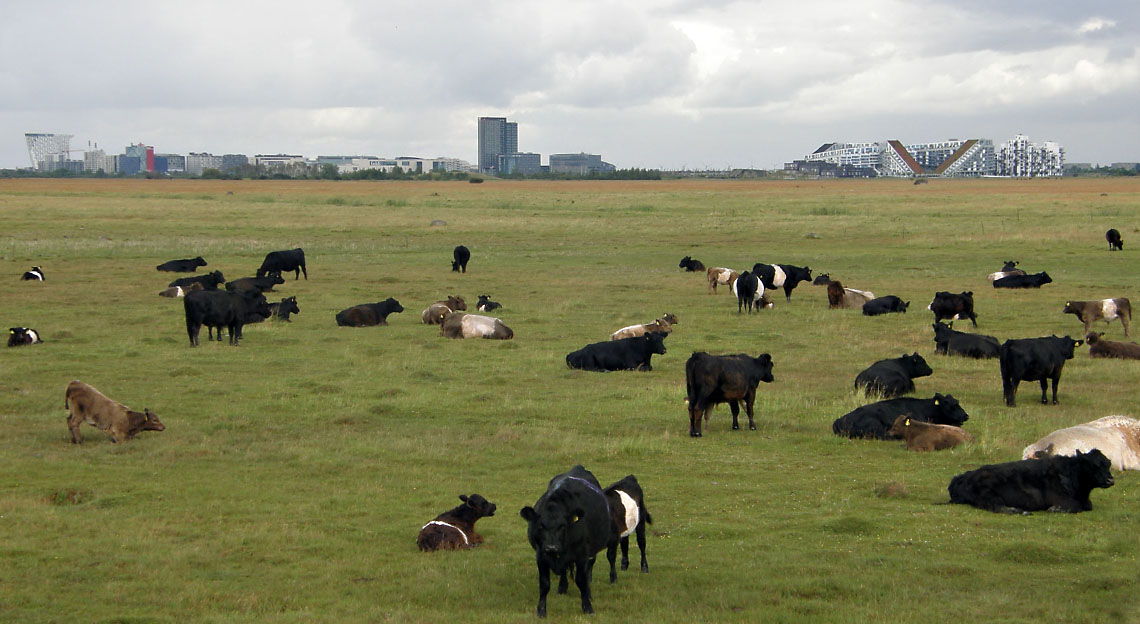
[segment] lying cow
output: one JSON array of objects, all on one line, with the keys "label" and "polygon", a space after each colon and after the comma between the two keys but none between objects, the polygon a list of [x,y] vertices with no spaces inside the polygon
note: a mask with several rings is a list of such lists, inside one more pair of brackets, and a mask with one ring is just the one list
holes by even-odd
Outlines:
[{"label": "lying cow", "polygon": [[754,358],[746,354],[716,356],[703,352],[694,352],[685,364],[687,399],[690,422],[690,437],[701,437],[701,417],[707,422],[715,404],[728,402],[732,415],[732,430],[738,430],[739,401],[744,402],[750,430],[756,430],[753,407],[759,382],[771,383],[774,379],[772,374],[773,362],[770,354],[766,353]]},{"label": "lying cow", "polygon": [[615,567],[616,551],[619,544],[621,548],[621,570],[626,571],[629,565],[629,535],[634,533],[641,554],[640,565],[641,572],[648,573],[646,554],[646,524],[652,524],[652,519],[645,505],[643,492],[635,476],[631,474],[604,489],[604,493],[608,501],[614,532],[617,536],[607,548],[607,558],[610,564],[610,581],[615,583],[617,576]]},{"label": "lying cow", "polygon": [[519,515],[527,521],[527,539],[535,551],[539,585],[538,617],[546,617],[546,600],[550,587],[550,572],[560,576],[559,593],[567,593],[567,571],[572,573],[581,595],[582,613],[590,614],[594,612],[591,599],[590,580],[597,553],[611,545],[616,537],[608,500],[594,475],[579,464],[568,471],[551,479],[546,490],[533,506],[522,507]]},{"label": "lying cow", "polygon": [[270,313],[272,318],[286,322],[291,322],[290,316],[293,314],[299,314],[300,310],[295,296],[283,298],[278,302],[269,304]]},{"label": "lying cow", "polygon": [[827,296],[830,309],[862,309],[863,305],[877,297],[870,291],[865,291],[844,287],[842,283],[837,280],[832,280],[827,285]]},{"label": "lying cow", "polygon": [[947,355],[959,355],[976,359],[987,359],[999,356],[1000,345],[997,339],[992,336],[956,331],[944,324],[937,322],[933,324],[936,353]]},{"label": "lying cow", "polygon": [[899,297],[892,295],[880,297],[867,302],[862,307],[862,313],[866,316],[874,316],[892,313],[906,313],[908,307],[910,302],[903,302]]},{"label": "lying cow", "polygon": [[882,440],[898,439],[890,430],[894,422],[901,416],[909,416],[912,420],[959,427],[967,421],[969,416],[961,407],[958,400],[951,395],[942,395],[937,393],[930,399],[902,397],[885,400],[859,407],[834,421],[832,428],[834,434],[852,438],[870,438]]},{"label": "lying cow", "polygon": [[1026,271],[1016,268],[1018,262],[1014,261],[1005,261],[1003,268],[1000,271],[992,273],[987,276],[987,280],[991,283],[1000,278],[1015,275],[1025,275]]},{"label": "lying cow", "polygon": [[497,506],[478,494],[458,495],[463,504],[438,515],[434,519],[423,526],[417,538],[417,545],[420,551],[452,550],[472,548],[483,543],[483,537],[474,530],[475,522],[481,518],[493,516]]},{"label": "lying cow", "polygon": [[1013,289],[1038,288],[1053,281],[1045,271],[1037,274],[1010,275],[996,280],[992,283],[994,288],[1008,288]]},{"label": "lying cow", "polygon": [[385,300],[374,303],[359,304],[338,312],[335,317],[338,326],[357,327],[367,327],[388,324],[386,318],[393,313],[401,313],[405,310],[396,299],[390,297]]},{"label": "lying cow", "polygon": [[43,343],[40,334],[36,330],[24,327],[14,327],[10,329],[8,343],[8,347],[13,347]]},{"label": "lying cow", "polygon": [[865,395],[879,394],[884,398],[890,398],[914,392],[915,387],[912,379],[931,375],[932,371],[924,359],[917,353],[896,358],[880,360],[858,374],[854,383],[855,389],[864,388]]},{"label": "lying cow", "polygon": [[688,272],[695,272],[706,271],[706,267],[698,260],[693,260],[690,256],[686,256],[681,259],[678,267],[684,269]]},{"label": "lying cow", "polygon": [[947,319],[951,321],[967,318],[972,321],[973,327],[977,327],[972,290],[959,293],[952,293],[945,291],[938,291],[927,308],[933,312],[935,323]]},{"label": "lying cow", "polygon": [[1108,341],[1101,339],[1105,333],[1089,332],[1085,339],[1089,347],[1089,357],[1099,358],[1140,359],[1140,344],[1133,342],[1124,342]]},{"label": "lying cow", "polygon": [[477,310],[481,312],[488,312],[493,311],[502,307],[501,303],[490,300],[490,295],[482,294],[477,296],[478,297],[477,306]]},{"label": "lying cow", "polygon": [[241,290],[253,290],[261,293],[273,291],[273,286],[285,283],[285,279],[278,274],[271,274],[259,277],[245,277],[230,281],[225,284],[225,288],[230,291]]},{"label": "lying cow", "polygon": [[958,426],[927,423],[912,418],[908,415],[899,415],[888,432],[891,436],[898,436],[904,439],[908,451],[931,451],[952,448],[966,442],[973,442],[973,436]]},{"label": "lying cow", "polygon": [[1095,301],[1067,301],[1062,312],[1074,314],[1084,325],[1085,333],[1090,332],[1094,322],[1101,320],[1108,323],[1119,318],[1124,328],[1124,335],[1129,337],[1129,329],[1131,318],[1131,310],[1129,298],[1114,298]]},{"label": "lying cow", "polygon": [[88,384],[75,380],[68,384],[65,396],[65,407],[68,411],[68,425],[73,445],[82,443],[81,425],[86,423],[108,432],[113,443],[129,440],[142,431],[163,431],[165,427],[156,414],[147,409],[140,413],[110,399]]},{"label": "lying cow", "polygon": [[444,315],[440,324],[441,328],[440,335],[449,338],[478,338],[508,340],[514,337],[513,331],[498,318],[481,315],[477,315],[460,312],[452,312]]},{"label": "lying cow", "polygon": [[1094,421],[1055,431],[1023,449],[1023,459],[1041,458],[1057,455],[1072,456],[1079,452],[1089,452],[1094,449],[1101,451],[1110,460],[1112,467],[1117,470],[1140,470],[1140,421],[1120,415],[1114,415],[1101,418]]},{"label": "lying cow", "polygon": [[989,465],[955,476],[951,481],[948,488],[951,503],[968,504],[991,512],[1008,513],[1025,513],[1044,510],[1073,513],[1091,510],[1090,492],[1093,488],[1110,488],[1114,482],[1110,472],[1110,460],[1102,453],[1095,449],[1088,453],[1077,452],[1073,457],[1055,456]]},{"label": "lying cow", "polygon": [[614,332],[610,336],[610,340],[641,336],[647,333],[659,333],[669,335],[672,331],[672,324],[667,321],[663,318],[657,318],[652,323],[642,324],[638,324],[624,327]]},{"label": "lying cow", "polygon": [[1007,406],[1014,407],[1017,389],[1021,381],[1040,381],[1042,404],[1049,404],[1046,395],[1048,382],[1052,379],[1052,404],[1057,404],[1057,388],[1065,362],[1074,357],[1074,349],[1082,344],[1084,340],[1074,340],[1067,336],[1060,338],[1053,336],[1039,338],[1008,340],[1000,347],[999,358],[1003,389],[1003,396]]},{"label": "lying cow", "polygon": [[1110,251],[1117,250],[1122,250],[1123,246],[1122,238],[1120,232],[1114,228],[1111,228],[1106,231],[1105,238],[1108,243]]},{"label": "lying cow", "polygon": [[451,312],[463,311],[467,310],[467,306],[462,296],[452,295],[446,299],[435,302],[422,312],[421,317],[423,323],[431,325],[441,324],[445,315]]},{"label": "lying cow", "polygon": [[25,281],[45,281],[45,276],[41,266],[33,266],[30,270],[23,273],[21,279]]},{"label": "lying cow", "polygon": [[709,293],[714,294],[716,293],[718,285],[726,285],[731,286],[739,278],[740,274],[733,270],[721,267],[710,267],[706,270]]},{"label": "lying cow", "polygon": [[566,357],[567,366],[572,369],[602,372],[626,370],[652,371],[651,358],[654,354],[664,355],[667,351],[664,343],[665,335],[658,333],[648,333],[641,336],[589,344],[581,349],[569,353]]},{"label": "lying cow", "polygon": [[197,270],[197,267],[207,266],[207,262],[201,256],[191,259],[185,259],[171,260],[155,266],[158,271],[177,272],[193,272]]},{"label": "lying cow", "polygon": [[199,282],[195,282],[186,286],[172,286],[159,292],[159,296],[174,298],[179,298],[184,297],[188,292],[204,290],[203,284]]},{"label": "lying cow", "polygon": [[829,273],[822,273],[815,278],[812,283],[814,285],[826,285],[830,283],[830,277]]},{"label": "lying cow", "polygon": [[291,270],[295,271],[295,280],[300,278],[302,272],[307,281],[307,274],[305,256],[302,248],[269,252],[256,272],[256,277],[263,277],[268,274],[279,276],[283,273]]},{"label": "lying cow", "polygon": [[183,278],[179,278],[171,282],[168,287],[180,286],[185,288],[195,283],[199,284],[206,290],[214,290],[226,282],[223,274],[219,271],[215,271],[206,274]]}]

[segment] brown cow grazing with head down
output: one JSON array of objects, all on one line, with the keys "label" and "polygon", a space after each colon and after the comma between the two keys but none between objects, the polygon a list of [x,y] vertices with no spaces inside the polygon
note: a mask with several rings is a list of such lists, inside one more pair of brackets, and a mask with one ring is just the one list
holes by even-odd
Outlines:
[{"label": "brown cow grazing with head down", "polygon": [[954,447],[965,442],[970,442],[974,440],[973,436],[961,428],[956,426],[929,423],[911,419],[909,415],[904,414],[897,417],[892,426],[888,431],[890,435],[904,437],[907,450],[912,451],[924,451],[941,450]]},{"label": "brown cow grazing with head down", "polygon": [[1129,335],[1129,327],[1131,319],[1130,301],[1126,298],[1114,298],[1094,301],[1067,301],[1062,313],[1072,313],[1083,323],[1086,333],[1090,332],[1093,323],[1098,320],[1102,320],[1107,323],[1119,318],[1124,328],[1125,337]]},{"label": "brown cow grazing with head down", "polygon": [[716,293],[717,285],[726,285],[731,288],[732,285],[740,275],[739,272],[727,268],[719,267],[710,267],[706,269],[709,293]]},{"label": "brown cow grazing with head down", "polygon": [[474,530],[475,523],[480,518],[493,516],[497,507],[479,494],[458,496],[463,504],[440,514],[433,520],[423,526],[417,538],[417,545],[421,551],[433,551],[443,549],[453,550],[470,548],[483,544],[484,538]]},{"label": "brown cow grazing with head down", "polygon": [[140,432],[148,430],[163,431],[165,428],[156,414],[147,409],[142,413],[133,411],[121,404],[110,399],[88,384],[75,380],[67,386],[65,398],[65,408],[69,411],[68,422],[72,443],[77,444],[82,442],[82,436],[79,429],[84,422],[109,432],[113,443],[131,439]]},{"label": "brown cow grazing with head down", "polygon": [[1119,342],[1102,340],[1104,332],[1089,332],[1086,336],[1086,342],[1089,346],[1089,357],[1101,358],[1140,359],[1140,344],[1133,342]]},{"label": "brown cow grazing with head down", "polygon": [[876,298],[872,292],[859,290],[845,287],[837,280],[831,280],[827,286],[827,292],[829,308],[833,309],[837,308],[846,309],[862,309],[864,304]]},{"label": "brown cow grazing with head down", "polygon": [[452,312],[445,315],[440,323],[442,336],[450,338],[476,338],[499,339],[512,339],[514,335],[513,331],[497,318],[480,315],[468,314],[461,312]]}]

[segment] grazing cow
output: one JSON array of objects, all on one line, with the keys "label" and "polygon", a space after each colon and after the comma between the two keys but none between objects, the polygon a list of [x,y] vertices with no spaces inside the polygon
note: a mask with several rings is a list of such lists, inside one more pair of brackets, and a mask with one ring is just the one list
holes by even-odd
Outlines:
[{"label": "grazing cow", "polygon": [[1089,496],[1092,489],[1111,487],[1114,482],[1110,472],[1110,460],[1100,451],[1095,449],[1087,453],[1077,452],[1073,457],[1055,456],[989,465],[955,476],[951,481],[948,488],[951,503],[968,504],[988,511],[1002,513],[1025,513],[1044,510],[1073,513],[1091,510],[1092,506]]},{"label": "grazing cow", "polygon": [[607,558],[610,564],[610,581],[615,583],[617,575],[615,567],[617,546],[620,544],[622,554],[621,568],[624,572],[629,567],[629,534],[634,533],[641,553],[640,568],[643,573],[648,573],[645,531],[646,524],[652,524],[652,519],[645,505],[643,492],[635,476],[631,474],[604,489],[609,506],[614,529],[617,537],[607,548]]},{"label": "grazing cow", "polygon": [[706,270],[709,292],[715,294],[717,290],[717,285],[727,285],[731,286],[738,278],[740,274],[733,270],[721,267],[710,267]]},{"label": "grazing cow", "polygon": [[863,304],[862,309],[863,316],[874,316],[892,313],[906,313],[908,307],[910,302],[904,302],[898,297],[893,295],[889,295],[874,299]]},{"label": "grazing cow", "polygon": [[255,290],[260,293],[269,292],[273,291],[273,286],[286,283],[284,278],[279,275],[269,274],[261,277],[246,277],[227,282],[225,285],[226,290],[232,291],[237,290]]},{"label": "grazing cow", "polygon": [[993,288],[1040,288],[1041,286],[1052,282],[1052,280],[1046,272],[1042,272],[1037,274],[1011,275],[997,279],[993,283]]},{"label": "grazing cow", "polygon": [[765,353],[754,358],[746,354],[716,356],[703,352],[694,352],[687,361],[685,366],[688,409],[690,418],[690,437],[702,437],[702,415],[706,424],[715,404],[729,402],[732,418],[732,430],[738,430],[739,401],[744,401],[750,430],[755,430],[754,409],[755,395],[759,382],[771,383],[774,379],[772,374],[773,362],[770,354]]},{"label": "grazing cow", "polygon": [[498,318],[481,315],[468,314],[461,312],[452,312],[445,314],[440,324],[441,328],[441,336],[451,338],[478,338],[508,340],[514,337],[513,331]]},{"label": "grazing cow", "polygon": [[829,273],[822,273],[815,278],[812,283],[814,285],[827,285],[831,282]]},{"label": "grazing cow", "polygon": [[758,263],[753,266],[752,272],[757,275],[767,289],[783,288],[786,296],[786,300],[790,302],[790,293],[800,282],[812,280],[810,267],[801,267],[784,264],[766,264]]},{"label": "grazing cow", "polygon": [[679,268],[685,269],[688,272],[695,272],[706,271],[706,267],[699,260],[695,260],[688,256],[682,258],[679,264]]},{"label": "grazing cow", "polygon": [[1120,415],[1111,415],[1086,423],[1052,432],[1024,449],[1022,459],[1032,459],[1053,456],[1072,456],[1079,452],[1089,452],[1094,449],[1101,451],[1110,460],[1112,467],[1117,470],[1140,470],[1140,421]]},{"label": "grazing cow", "polygon": [[958,355],[978,359],[999,357],[1000,345],[997,339],[992,336],[956,331],[944,324],[937,322],[933,324],[936,353],[948,355]]},{"label": "grazing cow", "polygon": [[889,398],[913,392],[915,387],[912,379],[931,375],[932,371],[924,359],[917,353],[896,358],[880,360],[858,374],[853,385],[857,389],[864,386],[865,396],[876,392],[884,398]]},{"label": "grazing cow", "polygon": [[899,415],[888,432],[892,435],[901,437],[905,440],[907,451],[932,451],[952,448],[966,442],[974,442],[973,436],[958,426],[945,425],[928,423],[913,419],[908,415]]},{"label": "grazing cow", "polygon": [[473,528],[479,518],[494,516],[497,506],[478,494],[471,495],[459,495],[462,504],[448,511],[443,512],[422,527],[417,539],[417,545],[420,551],[434,551],[442,549],[453,550],[472,548],[483,543],[484,539]]},{"label": "grazing cow", "polygon": [[1119,318],[1124,328],[1125,336],[1129,336],[1129,327],[1131,319],[1131,310],[1129,298],[1114,298],[1095,301],[1067,301],[1062,313],[1072,313],[1082,322],[1086,333],[1090,332],[1093,323],[1098,320],[1102,320],[1108,323]]},{"label": "grazing cow", "polygon": [[39,334],[36,330],[24,327],[14,327],[10,329],[8,343],[8,347],[13,347],[44,343]]},{"label": "grazing cow", "polygon": [[157,271],[180,272],[193,272],[197,270],[197,267],[203,266],[207,266],[207,262],[201,256],[191,259],[181,259],[168,261],[156,266]]},{"label": "grazing cow", "polygon": [[746,307],[750,315],[755,305],[759,309],[759,302],[764,298],[765,288],[756,275],[745,270],[732,285],[732,291],[737,296],[738,302],[738,315]]},{"label": "grazing cow", "polygon": [[45,277],[42,268],[38,266],[33,266],[30,270],[23,273],[21,279],[27,281],[44,281]]},{"label": "grazing cow", "polygon": [[299,314],[300,310],[295,296],[282,298],[280,302],[274,303],[270,303],[269,306],[271,317],[281,321],[291,322],[290,316],[293,314]]},{"label": "grazing cow", "polygon": [[581,595],[582,613],[590,614],[594,612],[591,601],[590,582],[597,553],[611,545],[616,538],[608,500],[594,475],[579,464],[569,471],[551,479],[545,493],[541,495],[533,507],[527,506],[520,509],[520,516],[528,522],[527,533],[528,541],[535,551],[539,585],[538,617],[546,617],[546,599],[549,592],[551,572],[561,577],[558,592],[567,593],[567,572],[571,572]]},{"label": "grazing cow", "polygon": [[965,291],[957,294],[944,291],[937,291],[927,309],[933,312],[935,323],[947,318],[951,321],[968,318],[976,329],[977,325],[972,291]]},{"label": "grazing cow", "polygon": [[270,315],[269,306],[263,294],[252,291],[223,291],[214,289],[187,293],[183,300],[188,336],[192,347],[198,346],[200,329],[205,324],[210,330],[217,329],[217,340],[221,341],[221,327],[227,328],[229,335],[229,343],[236,347],[242,336],[242,327],[253,316],[267,319]]},{"label": "grazing cow", "polygon": [[226,282],[223,274],[219,271],[214,271],[208,274],[193,276],[194,277],[178,278],[167,285],[170,287],[180,286],[184,288],[196,283],[201,284],[204,290],[214,290]]},{"label": "grazing cow", "polygon": [[338,312],[335,317],[338,326],[359,327],[367,327],[381,325],[387,325],[387,316],[393,313],[401,313],[405,310],[396,299],[390,297],[385,300],[374,303],[359,304]]},{"label": "grazing cow", "polygon": [[306,263],[303,248],[269,252],[256,272],[256,277],[263,277],[268,274],[280,276],[282,272],[295,271],[295,280],[300,278],[302,272],[307,281]]},{"label": "grazing cow", "polygon": [[666,348],[664,344],[665,334],[657,333],[648,333],[641,336],[589,344],[581,349],[569,353],[566,358],[568,368],[599,372],[626,370],[652,371],[651,358],[654,354],[666,354]]},{"label": "grazing cow", "polygon": [[195,282],[186,286],[172,286],[159,292],[159,296],[174,298],[179,298],[184,297],[186,293],[193,291],[199,291],[204,289],[203,283]]},{"label": "grazing cow", "polygon": [[845,287],[837,280],[833,280],[828,283],[827,288],[827,293],[830,309],[861,309],[865,303],[875,299],[875,295],[869,291],[864,291]]},{"label": "grazing cow", "polygon": [[1065,361],[1074,357],[1074,349],[1082,344],[1084,340],[1074,340],[1067,336],[1060,338],[1053,336],[1037,338],[1008,340],[1000,347],[999,358],[1003,389],[1003,396],[1007,406],[1013,407],[1018,386],[1021,381],[1039,381],[1042,393],[1041,402],[1047,404],[1046,391],[1049,380],[1052,380],[1052,404],[1057,404],[1057,388]]},{"label": "grazing cow", "polygon": [[452,271],[466,273],[466,268],[470,258],[470,251],[464,245],[459,245],[454,248],[453,253]]},{"label": "grazing cow", "polygon": [[957,399],[951,395],[942,395],[936,392],[931,399],[904,397],[885,400],[859,407],[834,421],[832,429],[834,434],[852,438],[870,438],[884,440],[899,439],[888,430],[899,416],[909,416],[912,420],[960,427],[970,417],[961,407]]},{"label": "grazing cow", "polygon": [[1140,345],[1134,342],[1119,342],[1102,340],[1104,333],[1090,332],[1086,336],[1085,340],[1089,347],[1089,357],[1101,358],[1140,359]]},{"label": "grazing cow", "polygon": [[1106,231],[1105,238],[1108,243],[1110,251],[1117,250],[1122,250],[1123,244],[1120,232],[1114,228],[1112,228]]},{"label": "grazing cow", "polygon": [[91,386],[75,379],[68,384],[65,396],[65,408],[68,412],[68,425],[73,445],[82,443],[81,425],[86,423],[108,432],[113,443],[129,440],[142,431],[163,431],[165,427],[156,414],[147,409],[140,413],[110,399]]},{"label": "grazing cow", "polygon": [[489,295],[484,294],[478,295],[477,310],[483,312],[488,312],[493,311],[502,307],[500,303],[490,300]]}]

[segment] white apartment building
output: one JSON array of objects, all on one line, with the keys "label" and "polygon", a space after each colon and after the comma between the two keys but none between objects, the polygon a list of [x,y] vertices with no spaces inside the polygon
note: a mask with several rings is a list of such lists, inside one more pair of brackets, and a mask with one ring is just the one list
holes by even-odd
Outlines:
[{"label": "white apartment building", "polygon": [[223,169],[223,157],[213,155],[209,153],[196,153],[190,152],[186,158],[186,173],[190,175],[200,176],[205,169],[215,169],[219,171]]}]

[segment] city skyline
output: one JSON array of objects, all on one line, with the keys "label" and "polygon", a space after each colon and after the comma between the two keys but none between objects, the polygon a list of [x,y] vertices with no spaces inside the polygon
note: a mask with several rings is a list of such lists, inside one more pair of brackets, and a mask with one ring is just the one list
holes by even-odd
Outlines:
[{"label": "city skyline", "polygon": [[[1068,162],[1140,161],[1131,137],[1140,136],[1140,115],[1133,103],[1140,94],[1140,5],[1120,0],[1083,4],[1054,1],[1027,3],[860,1],[821,0],[808,11],[788,0],[759,3],[664,1],[617,7],[596,2],[544,3],[524,12],[507,5],[382,6],[347,0],[327,3],[316,13],[300,2],[233,4],[207,1],[186,7],[135,2],[69,3],[64,11],[30,3],[7,7],[0,45],[9,62],[0,78],[0,169],[29,166],[24,133],[72,134],[77,152],[91,140],[110,153],[140,141],[164,153],[390,154],[477,160],[477,117],[506,117],[517,123],[524,151],[538,153],[600,153],[620,167],[675,169],[776,168],[824,142],[880,137],[912,141],[1023,135],[1064,144]],[[66,44],[44,46],[43,32]]]}]

